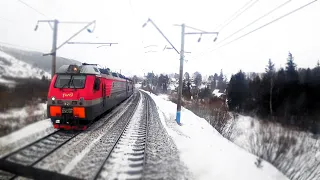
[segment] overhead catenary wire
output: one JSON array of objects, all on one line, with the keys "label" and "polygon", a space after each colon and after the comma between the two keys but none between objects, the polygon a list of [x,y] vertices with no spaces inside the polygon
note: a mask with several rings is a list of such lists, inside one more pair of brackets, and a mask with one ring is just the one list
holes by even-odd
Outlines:
[{"label": "overhead catenary wire", "polygon": [[213,29],[218,29],[219,28],[225,24],[227,22],[233,17],[237,14],[244,8],[254,0],[251,0],[249,1],[234,13],[230,16],[227,20],[216,27]]},{"label": "overhead catenary wire", "polygon": [[186,28],[188,28],[198,31],[202,32],[206,32],[206,31],[196,28],[185,25]]},{"label": "overhead catenary wire", "polygon": [[251,0],[248,2],[229,18],[230,19],[226,21],[226,23],[219,28],[218,28],[217,32],[218,31],[220,32],[230,24],[239,17],[245,12],[248,10],[260,0],[255,0],[256,1],[252,2],[253,0]]},{"label": "overhead catenary wire", "polygon": [[[263,28],[289,15],[302,9],[316,2],[318,0],[314,0],[304,5],[299,7],[299,8],[293,10],[275,19],[249,32],[242,35],[237,38],[232,40],[233,41],[229,41],[229,42],[222,45],[214,49],[209,51],[210,52],[216,51],[217,50],[234,42],[244,37],[249,35],[250,34]],[[205,52],[197,56],[197,57],[202,56]],[[206,53],[208,53],[207,51]]]},{"label": "overhead catenary wire", "polygon": [[16,0],[19,2],[23,4],[37,13],[49,19],[51,19],[43,13],[36,9],[30,5],[21,0]]},{"label": "overhead catenary wire", "polygon": [[0,20],[3,20],[9,22],[13,22],[15,21],[2,17],[0,17]]},{"label": "overhead catenary wire", "polygon": [[281,4],[275,8],[274,8],[270,11],[256,19],[243,27],[233,33],[225,38],[216,44],[220,44],[233,36],[243,30],[255,23],[267,16],[274,12],[275,11],[281,8],[286,5],[293,0],[287,0],[287,1]]}]

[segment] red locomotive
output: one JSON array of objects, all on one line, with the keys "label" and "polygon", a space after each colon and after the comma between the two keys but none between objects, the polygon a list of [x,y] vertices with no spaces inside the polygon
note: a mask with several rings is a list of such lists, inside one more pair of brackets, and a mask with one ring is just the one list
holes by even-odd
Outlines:
[{"label": "red locomotive", "polygon": [[112,73],[107,69],[98,68],[97,64],[90,64],[84,63],[80,66],[74,65],[64,65],[59,68],[53,78],[49,87],[47,109],[48,118],[51,118],[54,128],[61,129],[70,129],[85,130],[90,122],[103,113],[122,102],[133,94],[133,81],[118,73]]}]

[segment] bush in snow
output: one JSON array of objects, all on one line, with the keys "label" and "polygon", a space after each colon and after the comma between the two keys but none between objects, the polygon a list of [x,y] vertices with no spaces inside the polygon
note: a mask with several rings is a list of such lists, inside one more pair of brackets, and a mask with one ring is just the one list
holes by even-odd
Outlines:
[{"label": "bush in snow", "polygon": [[[304,179],[309,180],[316,179],[320,179],[320,161],[315,158],[320,147],[319,139],[313,139],[312,136],[304,132],[298,131],[291,128],[283,127],[277,124],[264,122],[259,124],[257,131],[253,131],[249,137],[249,151],[274,165],[276,167],[291,179]],[[256,165],[259,165],[258,161]]]},{"label": "bush in snow", "polygon": [[255,162],[255,164],[258,168],[262,168],[262,164],[261,166],[262,162],[262,159],[260,157],[256,159],[258,160]]}]

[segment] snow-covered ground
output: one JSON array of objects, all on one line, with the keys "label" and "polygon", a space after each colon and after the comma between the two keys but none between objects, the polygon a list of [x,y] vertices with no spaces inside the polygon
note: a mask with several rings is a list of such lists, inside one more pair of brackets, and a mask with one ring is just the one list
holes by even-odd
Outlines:
[{"label": "snow-covered ground", "polygon": [[200,89],[205,89],[207,86],[205,84],[201,84],[199,88]]},{"label": "snow-covered ground", "polygon": [[6,146],[12,143],[14,143],[25,137],[33,135],[46,130],[47,129],[52,129],[52,133],[54,131],[52,127],[52,124],[50,119],[44,119],[46,120],[41,120],[35,123],[30,124],[24,127],[5,136],[0,137],[0,147]]},{"label": "snow-covered ground", "polygon": [[164,100],[169,100],[169,96],[165,94],[159,94],[158,97],[162,98]]},{"label": "snow-covered ground", "polygon": [[135,88],[141,88],[142,84],[138,83],[136,85],[135,83]]},{"label": "snow-covered ground", "polygon": [[220,94],[219,89],[216,89],[211,93],[217,97],[219,97],[224,94],[222,93],[221,92]]},{"label": "snow-covered ground", "polygon": [[2,136],[20,128],[26,126],[26,125],[46,118],[46,110],[47,108],[46,103],[40,103],[35,105],[31,105],[21,108],[17,108],[11,109],[3,113],[0,113],[0,127],[1,133],[0,131],[0,136]]},{"label": "snow-covered ground", "polygon": [[264,159],[277,165],[282,172],[288,175],[290,179],[300,179],[311,180],[320,178],[320,162],[319,158],[320,152],[320,138],[312,134],[284,127],[278,124],[269,122],[269,123],[262,121],[256,118],[246,116],[238,115],[234,122],[233,132],[231,138],[234,143],[250,152],[258,155]]},{"label": "snow-covered ground", "polygon": [[32,77],[33,78],[37,78],[41,79],[43,75],[48,78],[52,77],[49,73],[39,68],[34,67],[31,65],[15,58],[12,56],[4,52],[0,51],[0,82],[4,82],[6,81],[2,76],[16,77],[19,78],[28,78]]},{"label": "snow-covered ground", "polygon": [[18,108],[10,109],[9,111],[2,113],[0,113],[0,119],[3,118],[3,119],[8,118],[24,118],[31,115],[42,115],[46,112],[47,106],[47,104],[45,103],[39,103],[38,105],[32,106],[27,106],[22,108]]},{"label": "snow-covered ground", "polygon": [[268,162],[262,161],[261,166],[259,169],[255,164],[257,161],[257,157],[251,154],[224,138],[204,119],[200,118],[188,110],[183,108],[181,120],[182,125],[180,126],[175,123],[176,104],[165,100],[161,97],[151,94],[151,96],[157,104],[161,120],[168,133],[173,139],[177,146],[182,160],[187,166],[196,179],[246,179],[244,180],[253,179],[289,179],[280,172]]},{"label": "snow-covered ground", "polygon": [[170,84],[168,88],[168,89],[172,91],[176,90],[177,86],[176,84]]}]

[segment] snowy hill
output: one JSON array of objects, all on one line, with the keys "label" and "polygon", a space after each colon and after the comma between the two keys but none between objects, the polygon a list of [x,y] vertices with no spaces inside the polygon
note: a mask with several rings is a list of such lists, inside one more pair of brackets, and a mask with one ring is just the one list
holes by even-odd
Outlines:
[{"label": "snowy hill", "polygon": [[[33,51],[29,51],[18,49],[2,46],[0,46],[0,51],[1,51],[19,60],[29,64],[33,66],[41,69],[50,73],[51,71],[51,56],[43,56],[42,53]],[[57,57],[56,62],[56,67],[58,68],[62,66],[62,65],[71,64],[78,64],[81,62],[74,60],[61,57]]]},{"label": "snowy hill", "polygon": [[176,104],[166,100],[161,97],[152,94],[151,96],[156,103],[157,107],[162,123],[177,146],[182,160],[190,170],[196,179],[202,179],[231,180],[235,179],[252,180],[258,180],[269,179],[267,180],[289,179],[268,162],[262,160],[261,164],[257,165],[257,157],[241,148],[223,137],[204,119],[197,116],[187,109],[182,108],[181,121],[182,125],[180,126],[175,122]]},{"label": "snowy hill", "polygon": [[15,58],[12,56],[4,52],[0,51],[0,79],[5,79],[5,77],[22,78],[37,78],[41,79],[43,75],[49,79],[51,75],[47,72],[39,68],[34,67],[31,65]]}]

